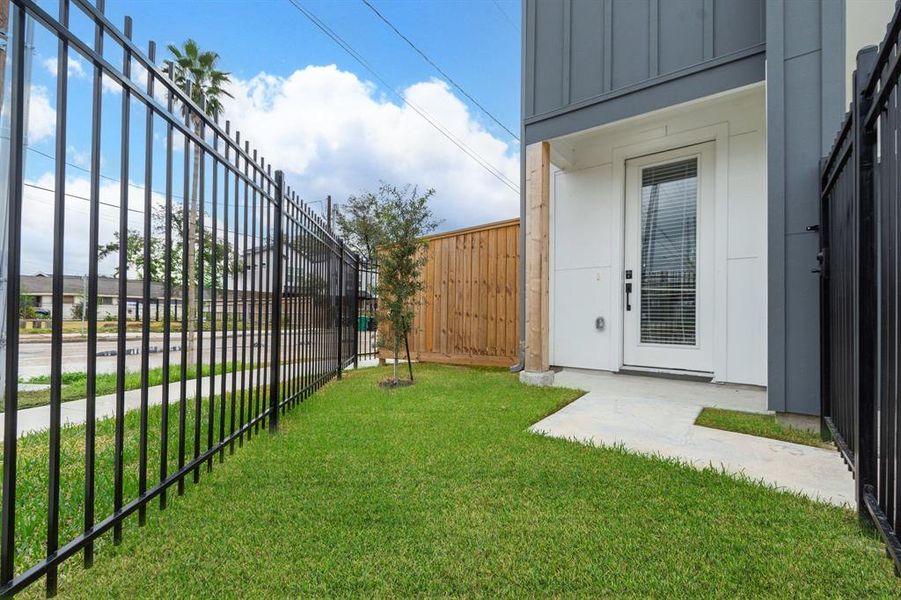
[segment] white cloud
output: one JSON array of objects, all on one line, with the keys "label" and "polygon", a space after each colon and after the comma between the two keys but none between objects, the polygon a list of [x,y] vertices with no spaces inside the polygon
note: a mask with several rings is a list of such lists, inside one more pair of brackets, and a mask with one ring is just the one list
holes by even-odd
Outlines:
[{"label": "white cloud", "polygon": [[120,83],[104,72],[101,77],[102,90],[104,93],[121,94],[123,89]]},{"label": "white cloud", "polygon": [[[137,60],[133,60],[131,80],[146,90],[148,74],[147,68]],[[86,78],[88,74],[83,63],[77,58],[70,55],[68,63],[68,77],[81,79]],[[104,72],[101,78],[102,89],[103,93],[121,94],[123,89],[121,85],[115,78]],[[58,71],[58,61],[56,57],[49,57],[40,62],[50,75],[55,78]],[[156,85],[155,97],[165,105],[165,94],[161,91],[164,86]]]},{"label": "white cloud", "polygon": [[67,160],[78,167],[84,168],[88,168],[90,163],[90,151],[82,151],[72,144],[67,147]]},{"label": "white cloud", "polygon": [[147,87],[149,73],[147,69],[142,63],[137,60],[133,60],[131,67],[131,80],[137,84],[142,89],[146,91]]},{"label": "white cloud", "polygon": [[[25,180],[22,222],[23,274],[52,273],[53,236],[49,234],[52,230],[55,201],[53,172],[47,172],[34,179]],[[66,179],[66,219],[64,255],[64,274],[85,274],[88,268],[89,228],[90,203],[84,199],[91,197],[89,176],[85,175]],[[120,182],[102,179],[100,188],[99,241],[103,245],[114,240],[114,234],[119,228],[119,203],[121,195]],[[128,191],[129,213],[129,229],[141,231],[143,226],[144,188],[138,184],[131,184]],[[101,275],[113,275],[117,264],[116,254],[101,261],[98,266]],[[154,191],[151,198],[154,205],[164,204],[164,196]],[[130,272],[129,277],[135,277],[136,273]]]},{"label": "white cloud", "polygon": [[[70,55],[68,65],[68,76],[71,78],[77,78],[81,79],[87,77],[88,73],[81,61]],[[123,87],[115,79],[105,72],[101,75],[102,92],[121,95]],[[136,61],[133,64],[133,80],[141,85],[146,85],[147,70],[141,64]],[[56,57],[51,57],[42,61],[42,64],[49,74],[55,78],[58,72],[58,62]],[[93,74],[93,67],[91,71]]]},{"label": "white cloud", "polygon": [[[136,60],[132,60],[131,80],[143,90],[146,91],[148,80],[148,70],[143,64]],[[124,88],[117,80],[107,73],[103,72],[101,77],[102,93],[121,94]],[[165,104],[165,95],[160,92],[161,85],[157,85],[154,95],[163,104]]]},{"label": "white cloud", "polygon": [[[67,73],[70,78],[83,78],[86,74],[82,63],[76,58],[70,55],[68,62]],[[58,60],[54,57],[50,57],[41,62],[51,76],[56,77],[58,72]]]},{"label": "white cloud", "polygon": [[[285,170],[289,184],[307,201],[315,203],[330,193],[337,202],[363,189],[375,189],[381,180],[399,184],[411,183],[438,190],[432,204],[437,215],[445,220],[442,229],[472,225],[518,215],[518,196],[436,131],[408,106],[386,100],[374,86],[332,66],[309,66],[284,78],[261,74],[247,81],[236,81],[231,91],[236,97],[227,103],[226,116],[232,120],[232,130],[238,130],[273,166]],[[457,137],[516,183],[519,179],[519,162],[516,148],[489,134],[441,81],[415,83],[404,91],[405,96],[447,127]],[[49,272],[52,264],[52,237],[53,193],[31,187],[54,188],[53,174],[48,172],[27,182],[23,219],[23,273]],[[65,263],[66,274],[84,273],[87,268],[89,202],[71,196],[67,198]],[[53,134],[56,118],[45,88],[34,86],[31,91],[29,134],[31,142]],[[103,179],[100,192],[101,207],[100,244],[110,241],[118,227],[119,183]],[[90,185],[86,174],[68,178],[66,192],[75,196],[90,197]],[[129,204],[135,208],[143,206],[143,191],[139,184],[129,187]],[[100,264],[101,274],[111,274],[116,266],[114,256]],[[71,161],[79,165],[87,159],[73,147],[69,149]],[[140,228],[142,215],[130,213],[130,227]],[[174,149],[180,151],[184,141],[178,136]],[[162,197],[154,192],[153,203],[162,203]]]},{"label": "white cloud", "polygon": [[[236,97],[226,103],[226,116],[274,166],[285,170],[288,180],[307,201],[316,201],[330,193],[338,202],[361,189],[374,189],[381,180],[397,184],[410,183],[437,189],[432,208],[445,222],[441,229],[466,226],[518,215],[518,196],[437,131],[409,106],[385,100],[374,86],[333,66],[308,66],[284,78],[262,73],[246,81],[236,80],[229,91]],[[406,99],[427,113],[516,185],[519,181],[519,161],[517,149],[490,134],[474,119],[467,106],[440,81],[419,82],[402,91]]]},{"label": "white cloud", "polygon": [[56,114],[55,109],[51,106],[46,87],[40,86],[32,85],[30,89],[30,94],[28,106],[28,129],[27,134],[29,143],[33,144],[45,138],[55,134],[56,120]]}]

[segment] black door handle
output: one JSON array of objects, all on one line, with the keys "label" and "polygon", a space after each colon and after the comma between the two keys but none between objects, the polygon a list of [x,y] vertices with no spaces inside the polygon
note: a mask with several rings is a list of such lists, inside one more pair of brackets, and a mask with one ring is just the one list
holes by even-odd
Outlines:
[{"label": "black door handle", "polygon": [[818,253],[816,257],[819,264],[819,267],[811,270],[812,273],[820,273],[823,278],[828,278],[828,249],[824,247]]},{"label": "black door handle", "polygon": [[628,281],[625,285],[626,301],[626,311],[631,311],[630,296],[632,292],[632,283]]}]

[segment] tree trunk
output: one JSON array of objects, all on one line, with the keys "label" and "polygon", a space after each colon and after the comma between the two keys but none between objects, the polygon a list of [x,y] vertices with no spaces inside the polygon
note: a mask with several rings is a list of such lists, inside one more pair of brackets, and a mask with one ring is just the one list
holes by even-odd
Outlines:
[{"label": "tree trunk", "polygon": [[405,330],[404,336],[405,346],[410,380],[411,384],[414,381],[412,365],[408,339],[408,334]]},{"label": "tree trunk", "polygon": [[[187,271],[185,275],[188,279],[188,293],[184,309],[188,324],[187,345],[187,364],[183,368],[196,364],[197,357],[196,353],[197,319],[196,304],[198,283],[195,262],[197,250],[196,246],[197,234],[196,230],[198,210],[198,201],[200,181],[200,168],[202,152],[199,147],[194,146],[194,153],[192,186],[187,225],[187,236],[184,246],[184,250],[187,254]],[[201,132],[200,120],[195,117],[194,122],[195,133],[199,136]],[[202,250],[200,254],[202,261]]]},{"label": "tree trunk", "polygon": [[393,367],[394,377],[395,384],[398,380],[398,374],[399,352],[399,337],[396,333],[394,336],[394,365]]}]

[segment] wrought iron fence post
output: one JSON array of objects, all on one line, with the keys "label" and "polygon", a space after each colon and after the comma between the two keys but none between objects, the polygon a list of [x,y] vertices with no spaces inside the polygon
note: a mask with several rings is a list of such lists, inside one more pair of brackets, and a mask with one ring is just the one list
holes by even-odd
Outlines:
[{"label": "wrought iron fence post", "polygon": [[856,207],[857,303],[856,370],[857,420],[856,448],[854,448],[856,498],[859,516],[862,522],[870,523],[865,497],[876,483],[877,462],[876,433],[876,364],[878,337],[878,309],[875,207],[875,185],[874,174],[877,138],[875,127],[868,128],[864,122],[873,103],[873,91],[867,92],[867,85],[877,57],[877,47],[871,46],[858,52],[853,84],[852,125],[853,129],[855,190],[857,197]]},{"label": "wrought iron fence post", "polygon": [[269,366],[270,382],[270,392],[269,431],[274,434],[278,429],[279,409],[281,333],[281,317],[283,289],[282,272],[283,241],[282,230],[282,225],[284,205],[284,182],[283,171],[275,171],[276,187],[275,191],[274,238],[272,248],[273,255],[272,292],[272,329],[270,362]]},{"label": "wrought iron fence post", "polygon": [[359,342],[360,330],[359,325],[360,317],[359,313],[360,271],[360,261],[359,254],[355,254],[354,273],[354,289],[353,312],[353,324],[352,331],[354,332],[353,345],[353,357],[354,369],[357,369],[359,365]]},{"label": "wrought iron fence post", "polygon": [[[821,195],[820,202],[820,221],[817,230],[819,234],[819,251],[817,257],[819,265],[820,321],[819,325],[820,337],[820,434],[823,441],[828,441],[831,437],[828,421],[832,414],[831,383],[829,368],[831,351],[830,316],[828,257],[829,250],[828,243],[830,229],[828,203]],[[827,157],[823,157],[819,162],[818,173],[825,173]]]},{"label": "wrought iron fence post", "polygon": [[343,365],[342,346],[343,342],[342,337],[344,322],[344,313],[343,306],[345,297],[344,288],[344,272],[345,262],[344,263],[345,254],[344,243],[342,239],[339,244],[338,273],[338,303],[337,326],[337,378],[342,379]]},{"label": "wrought iron fence post", "polygon": [[15,575],[16,525],[17,438],[18,330],[21,250],[21,223],[22,219],[24,162],[24,133],[26,125],[24,110],[25,86],[24,74],[26,49],[24,41],[26,21],[25,12],[18,6],[11,24],[13,41],[11,52],[12,73],[11,84],[10,131],[7,219],[8,229],[6,236],[7,246],[3,255],[5,259],[6,340],[2,348],[5,365],[4,394],[4,429],[3,452],[2,495],[0,546],[0,584],[8,585]]}]

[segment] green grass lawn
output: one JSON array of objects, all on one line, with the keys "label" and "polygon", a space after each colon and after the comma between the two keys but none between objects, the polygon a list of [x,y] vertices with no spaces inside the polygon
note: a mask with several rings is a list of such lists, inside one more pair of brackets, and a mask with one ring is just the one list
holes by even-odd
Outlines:
[{"label": "green grass lawn", "polygon": [[[48,466],[48,434],[44,432],[23,437],[19,440],[17,452],[16,573],[38,562],[45,554]],[[60,543],[74,538],[81,532],[83,523],[85,426],[64,426],[61,431],[60,474]],[[97,420],[95,443],[95,516],[97,521],[113,513],[115,419]],[[138,482],[140,414],[137,409],[126,413],[124,421],[123,466],[123,494],[125,503],[138,496]],[[161,441],[162,408],[158,405],[148,409],[148,486],[159,480]],[[175,472],[178,467],[179,404],[173,400],[169,408],[167,472]],[[194,399],[190,398],[185,405],[185,461],[191,461],[194,451]],[[205,399],[201,404],[199,453],[207,449],[209,402]],[[213,409],[213,423],[214,441],[219,439],[220,398],[216,397]],[[245,392],[245,405],[263,406],[263,400],[256,389]],[[225,418],[226,432],[229,432],[231,411],[226,410]],[[100,549],[110,541],[102,537],[97,545]],[[170,498],[177,492],[174,487],[167,492]],[[227,396],[226,409],[230,408],[231,396]],[[246,408],[244,414],[259,414]],[[191,475],[185,479],[190,489]],[[205,474],[206,465],[200,469]],[[166,517],[175,512],[165,512]],[[259,431],[265,435],[265,427]]]},{"label": "green grass lawn", "polygon": [[[86,372],[70,372],[62,374],[61,398],[63,402],[82,399],[86,398],[86,388],[87,376]],[[46,405],[50,403],[50,389],[23,391],[18,392],[18,408],[23,409]],[[96,396],[116,393],[117,373],[106,373],[96,376]],[[141,388],[141,371],[126,372],[124,389],[127,391]],[[148,369],[148,376],[149,386],[163,385],[163,373],[161,367]],[[224,372],[229,373],[235,369],[240,370],[242,365],[229,362],[224,365],[216,364],[216,373],[220,374]],[[181,380],[181,365],[171,365],[169,382],[176,382]],[[26,383],[48,384],[50,380],[49,375],[42,375],[22,380]],[[187,379],[191,380],[196,378],[196,366],[189,366],[187,370]],[[202,376],[205,377],[211,374],[210,364],[202,366]]]},{"label": "green grass lawn", "polygon": [[[526,427],[578,396],[578,391],[524,387],[505,371],[418,365],[416,386],[387,391],[376,386],[386,369],[362,370],[330,384],[284,418],[279,435],[261,434],[163,510],[150,509],[145,529],[130,518],[120,547],[101,539],[94,568],[84,571],[76,558],[62,568],[60,590],[63,597],[212,597],[405,596],[786,597],[898,597],[901,589],[879,539],[859,527],[853,512],[729,477],[714,470],[699,471],[661,459],[638,456],[615,448],[597,448],[528,433]],[[64,471],[77,481],[64,495],[64,529],[78,518],[78,456],[77,427],[65,438]],[[35,436],[22,443],[30,461],[20,461],[20,474],[45,469],[46,436]],[[130,415],[126,456],[129,495],[134,495],[135,419]],[[40,513],[40,477],[29,475],[35,481],[23,501]],[[110,422],[103,422],[102,460],[109,460]],[[31,547],[40,554],[41,524],[32,529]],[[37,597],[44,593],[40,583],[25,593]]]},{"label": "green grass lawn", "polygon": [[696,425],[768,438],[817,447],[832,448],[831,444],[823,441],[819,434],[806,431],[778,423],[774,415],[713,408],[708,407],[702,410],[695,422]]}]

